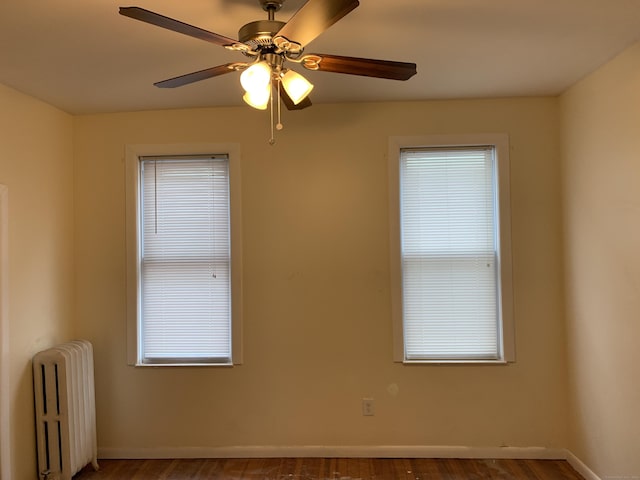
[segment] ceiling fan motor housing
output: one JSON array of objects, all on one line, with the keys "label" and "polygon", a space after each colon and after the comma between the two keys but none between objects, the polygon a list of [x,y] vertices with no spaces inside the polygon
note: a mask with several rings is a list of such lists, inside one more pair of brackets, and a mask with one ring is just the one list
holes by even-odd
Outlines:
[{"label": "ceiling fan motor housing", "polygon": [[284,22],[273,20],[261,20],[247,23],[238,31],[239,41],[247,45],[253,50],[261,50],[271,46],[273,46],[273,36],[286,24]]}]

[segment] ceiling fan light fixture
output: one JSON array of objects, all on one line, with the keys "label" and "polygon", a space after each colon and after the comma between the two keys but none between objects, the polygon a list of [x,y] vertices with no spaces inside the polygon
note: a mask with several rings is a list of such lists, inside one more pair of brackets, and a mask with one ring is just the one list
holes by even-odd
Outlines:
[{"label": "ceiling fan light fixture", "polygon": [[261,61],[254,64],[242,72],[240,79],[241,85],[246,92],[250,92],[262,90],[271,84],[272,70],[269,64],[265,61]]},{"label": "ceiling fan light fixture", "polygon": [[292,70],[288,70],[283,74],[281,79],[283,87],[295,105],[299,104],[303,100],[307,97],[314,87],[309,81],[300,74]]}]

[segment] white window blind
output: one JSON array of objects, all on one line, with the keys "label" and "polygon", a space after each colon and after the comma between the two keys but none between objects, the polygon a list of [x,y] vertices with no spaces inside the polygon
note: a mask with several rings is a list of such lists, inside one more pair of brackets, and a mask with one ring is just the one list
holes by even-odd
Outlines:
[{"label": "white window blind", "polygon": [[231,312],[229,162],[227,156],[197,156],[193,157],[143,157],[140,163],[141,240],[140,245],[140,307],[139,338],[140,360],[142,364],[231,363]]},{"label": "white window blind", "polygon": [[448,361],[498,360],[502,357],[501,346],[499,259],[496,172],[495,152],[493,147],[462,147],[447,148],[400,149],[400,204],[403,323],[405,360]]}]

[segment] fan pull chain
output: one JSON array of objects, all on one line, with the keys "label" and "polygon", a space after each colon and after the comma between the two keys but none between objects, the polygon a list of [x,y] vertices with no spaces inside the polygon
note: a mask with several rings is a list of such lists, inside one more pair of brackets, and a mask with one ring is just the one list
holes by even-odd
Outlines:
[{"label": "fan pull chain", "polygon": [[278,78],[277,87],[277,94],[278,92],[277,104],[278,116],[277,114],[278,122],[276,125],[276,129],[279,131],[283,129],[283,125],[281,122],[281,84],[279,79]]},{"label": "fan pull chain", "polygon": [[274,118],[274,88],[273,83],[271,84],[270,107],[270,119],[271,137],[269,141],[270,146],[275,144],[275,137],[274,128],[279,131],[283,129],[283,125],[281,122],[281,97],[280,86],[281,86],[279,78],[275,79],[275,89],[277,93],[277,124]]},{"label": "fan pull chain", "polygon": [[270,137],[269,142],[270,146],[275,144],[274,125],[274,121],[273,100],[273,85],[271,82],[270,86],[271,90],[270,101],[270,119],[271,139]]}]

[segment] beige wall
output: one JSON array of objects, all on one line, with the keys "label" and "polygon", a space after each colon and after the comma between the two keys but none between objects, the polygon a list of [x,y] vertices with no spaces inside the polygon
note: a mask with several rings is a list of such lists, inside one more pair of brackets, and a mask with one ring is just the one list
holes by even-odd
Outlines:
[{"label": "beige wall", "polygon": [[640,476],[639,440],[640,436],[640,350],[637,343],[640,338],[640,45],[639,43],[569,90],[561,98],[563,143],[565,228],[567,297],[568,352],[570,367],[571,425],[570,448],[602,478],[636,478]]},{"label": "beige wall", "polygon": [[[76,307],[78,332],[95,344],[99,444],[103,452],[119,452],[146,447],[165,448],[235,446],[372,445],[565,446],[566,387],[562,281],[558,100],[541,98],[496,100],[314,106],[308,110],[286,114],[275,146],[268,146],[268,114],[243,107],[80,116],[75,118]],[[386,154],[389,135],[501,132],[510,134],[517,363],[509,366],[404,366],[393,363],[390,312]],[[244,365],[233,368],[135,368],[126,366],[125,311],[125,144],[199,143],[239,142],[242,155],[245,311]],[[375,397],[376,416],[362,417],[360,407],[361,398]]]},{"label": "beige wall", "polygon": [[12,473],[9,478],[17,480],[36,478],[34,425],[31,359],[33,354],[58,342],[68,340],[72,333],[72,321],[74,313],[73,290],[73,128],[72,117],[45,104],[0,85],[0,183],[8,186],[9,208],[9,296],[9,378],[8,391],[2,385],[2,395],[10,400],[11,446]]}]

